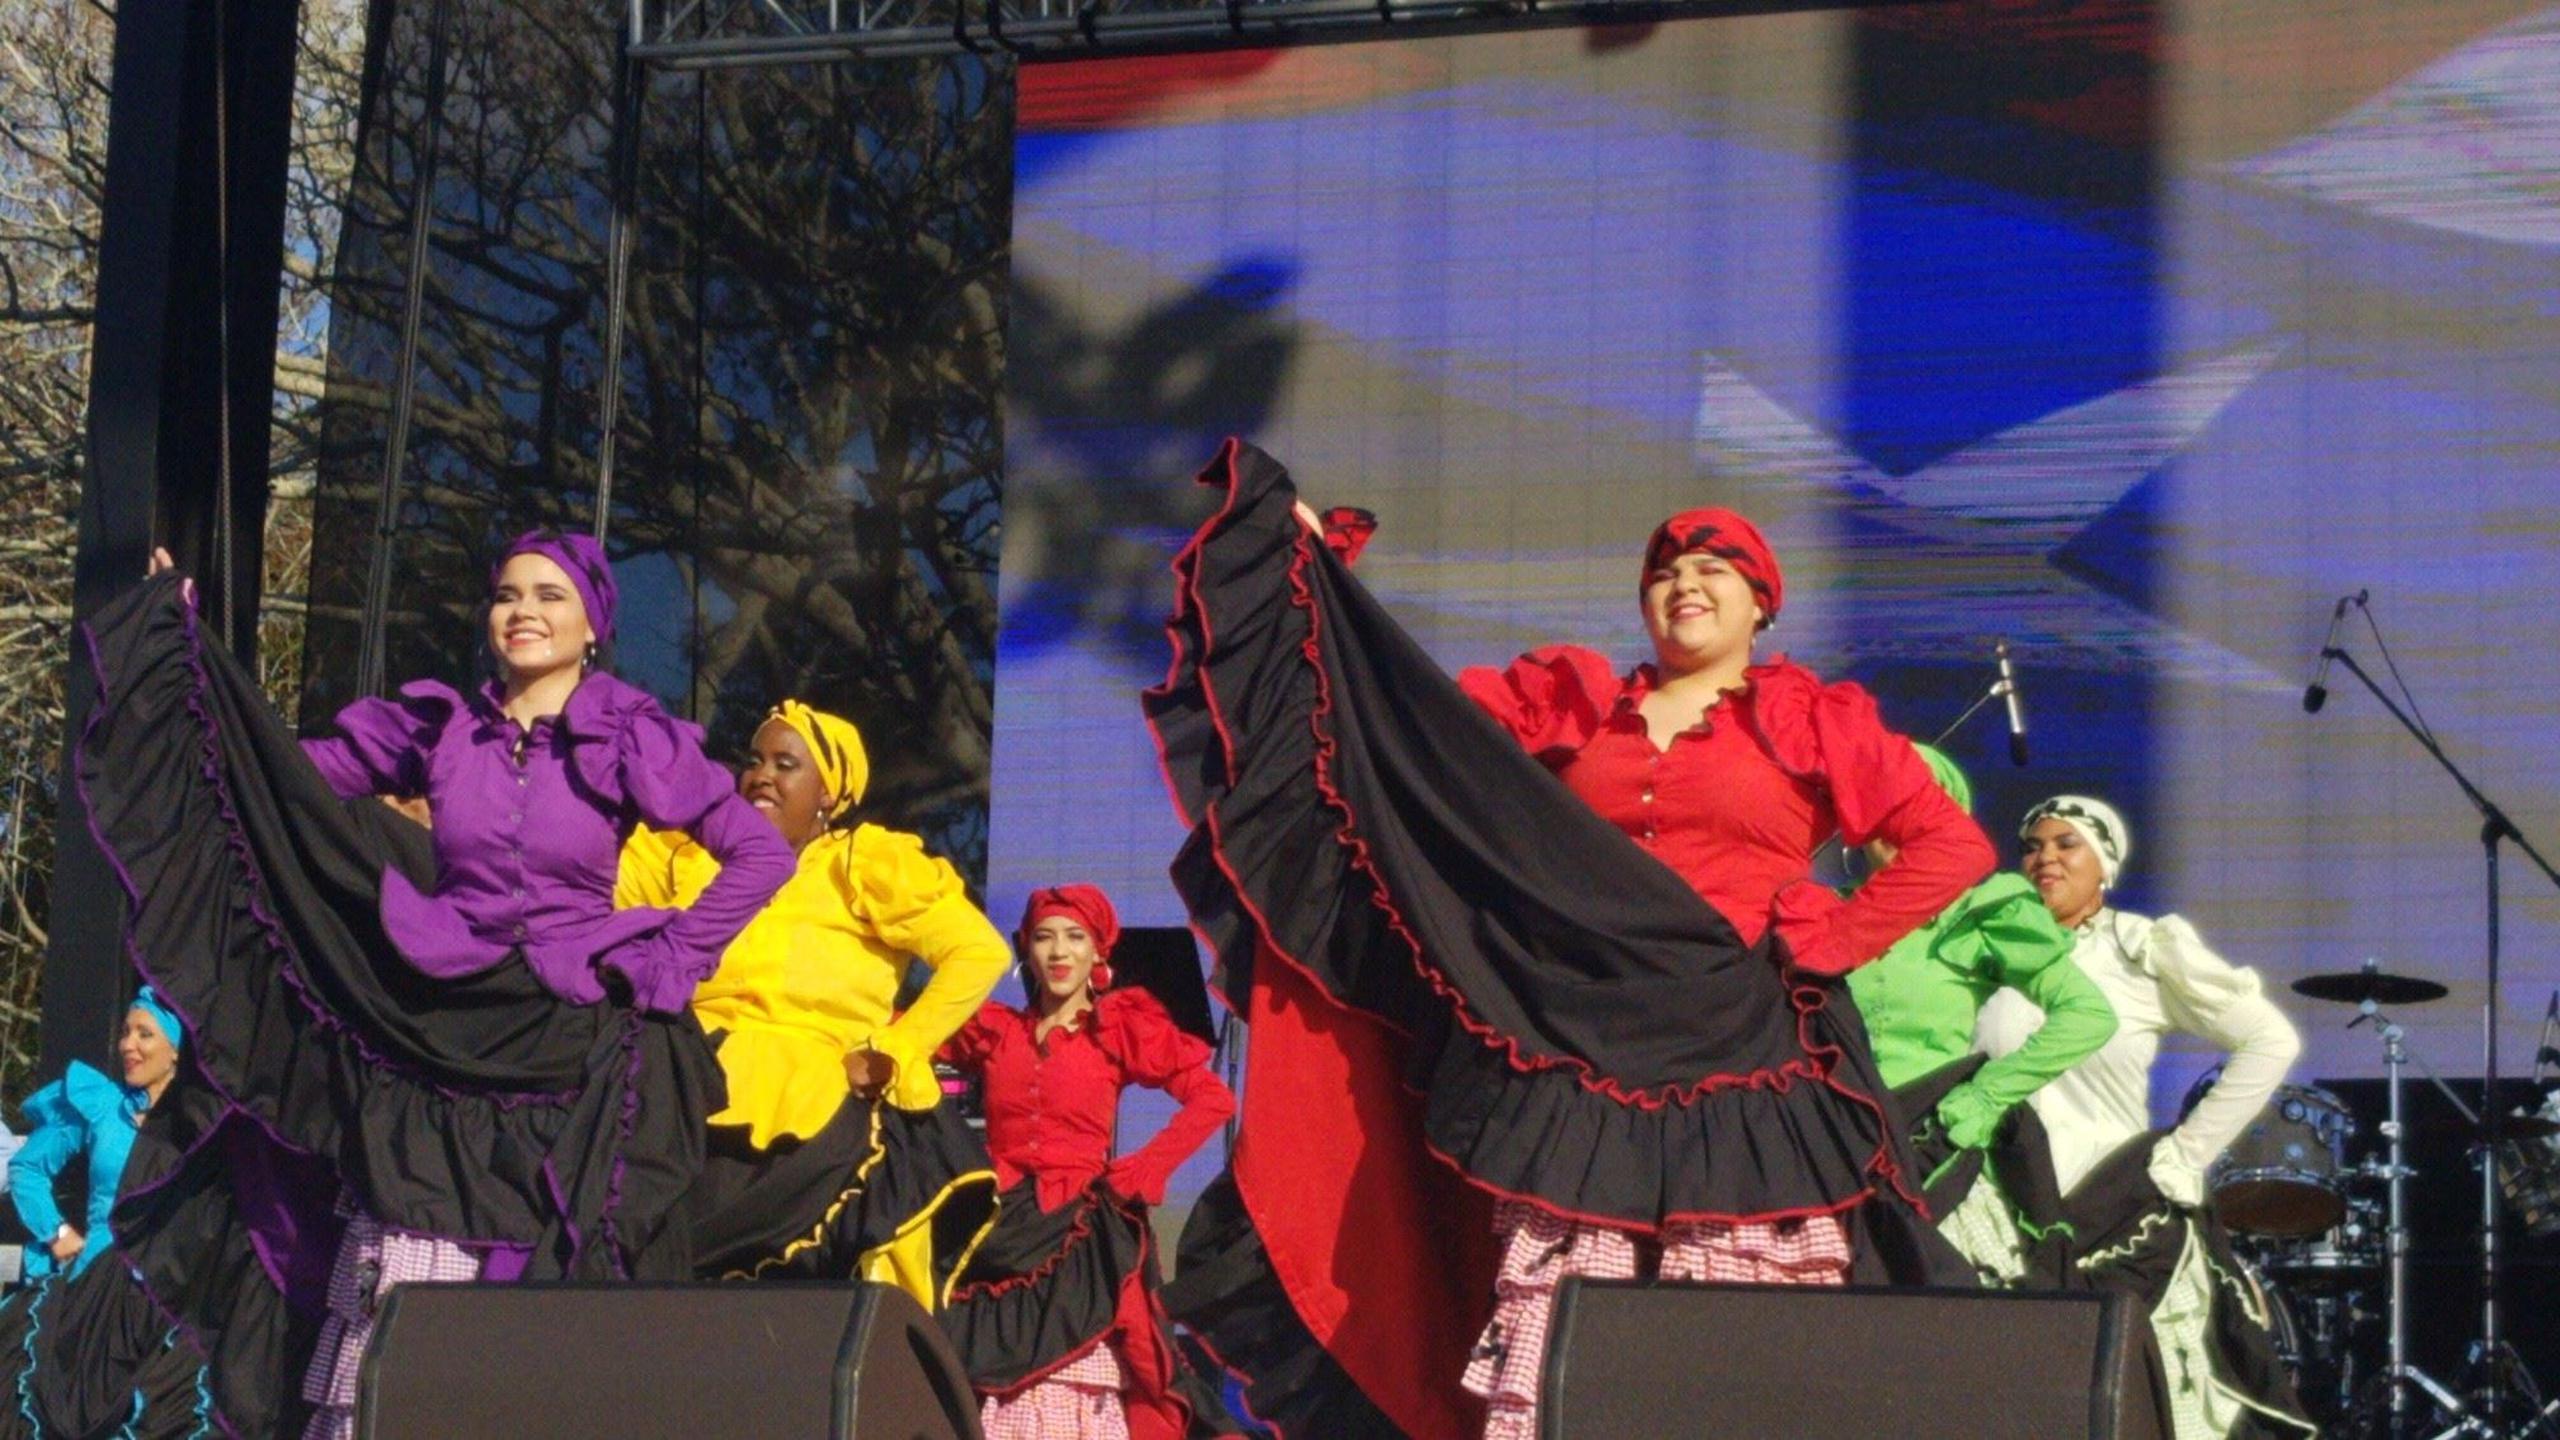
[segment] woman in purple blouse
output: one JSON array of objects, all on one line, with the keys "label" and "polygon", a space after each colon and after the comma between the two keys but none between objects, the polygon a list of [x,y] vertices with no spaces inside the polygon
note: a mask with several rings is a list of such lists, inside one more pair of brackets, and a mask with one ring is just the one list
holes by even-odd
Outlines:
[{"label": "woman in purple blouse", "polygon": [[[616,587],[601,547],[589,537],[542,531],[515,540],[494,572],[485,623],[496,678],[467,692],[426,680],[342,711],[336,736],[297,744],[222,647],[204,644],[188,587],[165,574],[102,614],[85,635],[99,697],[76,767],[93,826],[127,890],[129,954],[190,1027],[192,1065],[145,1129],[114,1223],[120,1247],[164,1306],[202,1337],[214,1360],[214,1398],[232,1428],[248,1434],[346,1434],[359,1357],[380,1295],[402,1279],[683,1278],[690,1269],[673,1206],[702,1162],[702,1117],[719,1106],[720,1076],[686,1002],[728,943],[792,873],[793,855],[700,748],[700,732],[598,666],[612,638]],[[722,862],[719,877],[689,908],[614,910],[612,896],[621,841],[642,824],[689,833]],[[424,797],[431,834],[374,798]]]}]

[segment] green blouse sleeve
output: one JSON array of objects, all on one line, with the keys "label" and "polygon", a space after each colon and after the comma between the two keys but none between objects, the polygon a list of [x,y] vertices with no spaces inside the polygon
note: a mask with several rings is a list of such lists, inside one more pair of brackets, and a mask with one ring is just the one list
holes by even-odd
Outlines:
[{"label": "green blouse sleeve", "polygon": [[1965,1146],[1986,1144],[2009,1109],[2107,1043],[2117,1029],[2117,1017],[2099,989],[2071,960],[2073,940],[2054,920],[2031,886],[2019,876],[2004,875],[1984,884],[1971,898],[1964,941],[1977,952],[1965,959],[1987,982],[2018,989],[2045,1012],[2043,1023],[2017,1051],[1988,1061],[1972,1080],[1948,1093],[1937,1112],[1955,1143]]}]

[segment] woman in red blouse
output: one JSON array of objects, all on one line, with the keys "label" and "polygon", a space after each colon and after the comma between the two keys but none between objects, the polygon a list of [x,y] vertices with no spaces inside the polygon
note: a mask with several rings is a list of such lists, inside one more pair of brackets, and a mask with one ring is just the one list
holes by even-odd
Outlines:
[{"label": "woman in red blouse", "polygon": [[[1674,872],[1753,943],[1773,930],[1793,967],[1809,976],[1841,977],[1935,915],[1984,875],[1989,842],[1961,809],[1912,785],[1928,772],[1908,742],[1884,728],[1872,697],[1853,683],[1828,684],[1781,656],[1755,664],[1754,647],[1783,604],[1783,576],[1774,553],[1751,522],[1725,509],[1694,509],[1665,520],[1648,541],[1640,574],[1640,615],[1655,658],[1621,675],[1601,653],[1568,645],[1537,650],[1503,668],[1462,671],[1459,686],[1589,807]],[[1487,1437],[1530,1438],[1554,1287],[1567,1274],[1633,1278],[1640,1239],[1658,1240],[1660,1279],[1842,1284],[1852,1255],[1837,1213],[1764,1220],[1675,1220],[1649,1232],[1558,1215],[1531,1202],[1505,1202],[1495,1218],[1506,1245],[1494,1317],[1466,1374],[1466,1389],[1488,1401]],[[1808,875],[1812,853],[1835,833],[1852,847],[1883,840],[1896,856],[1847,902]]]},{"label": "woman in red blouse", "polygon": [[[1109,899],[1096,887],[1070,884],[1034,892],[1017,933],[1030,1002],[1021,1009],[991,1001],[946,1045],[941,1058],[982,1077],[988,1142],[1004,1192],[996,1228],[973,1256],[942,1316],[984,1398],[982,1423],[989,1440],[1162,1440],[1232,1433],[1213,1392],[1182,1365],[1165,1327],[1147,1208],[1161,1203],[1171,1173],[1235,1112],[1234,1096],[1208,1068],[1209,1046],[1178,1028],[1160,1002],[1142,989],[1112,990],[1109,958],[1120,929]],[[1121,1091],[1132,1082],[1165,1090],[1182,1108],[1148,1145],[1115,1159],[1112,1153]]]},{"label": "woman in red blouse", "polygon": [[[1201,478],[1226,500],[1177,560],[1172,670],[1147,699],[1177,802],[1195,829],[1174,873],[1254,1039],[1233,1185],[1213,1186],[1185,1237],[1179,1316],[1247,1379],[1254,1412],[1292,1434],[1529,1435],[1552,1291],[1565,1274],[1798,1283],[1931,1278],[1947,1255],[1920,1217],[1907,1146],[1837,982],[1990,873],[1995,852],[1861,689],[1752,652],[1786,598],[1777,559],[1750,523],[1727,511],[1688,511],[1658,528],[1634,569],[1650,661],[1625,672],[1593,650],[1560,646],[1450,681],[1356,582],[1270,457],[1232,441]],[[1851,845],[1886,840],[1898,857],[1846,903],[1810,877],[1811,854],[1834,833]],[[1188,1275],[1261,1256],[1269,1279],[1211,1291]],[[1285,1398],[1265,1379],[1309,1373],[1297,1339],[1323,1346],[1322,1380]]]}]

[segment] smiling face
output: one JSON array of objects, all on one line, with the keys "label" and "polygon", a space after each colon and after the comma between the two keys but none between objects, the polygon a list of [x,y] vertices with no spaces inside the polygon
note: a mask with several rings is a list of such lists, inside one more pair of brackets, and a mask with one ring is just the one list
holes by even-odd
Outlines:
[{"label": "smiling face", "polygon": [[2071,825],[2062,819],[2049,817],[2037,822],[2022,839],[2021,872],[2032,882],[2054,918],[2068,928],[2084,921],[2101,907],[2104,887],[2104,867],[2098,851]]},{"label": "smiling face", "polygon": [[178,1051],[163,1032],[157,1020],[147,1011],[137,1007],[127,1012],[117,1047],[123,1081],[128,1086],[157,1094],[174,1074]]},{"label": "smiling face", "polygon": [[1658,665],[1666,675],[1688,674],[1748,655],[1752,639],[1765,615],[1749,581],[1727,559],[1701,551],[1675,556],[1649,574],[1640,602],[1647,633],[1654,645]]},{"label": "smiling face", "polygon": [[1088,987],[1094,969],[1100,958],[1090,931],[1070,917],[1053,915],[1040,921],[1027,935],[1025,944],[1033,982],[1052,1003],[1070,1001]]},{"label": "smiling face", "polygon": [[521,552],[509,558],[500,571],[492,595],[488,617],[488,644],[512,681],[522,683],[583,663],[594,637],[585,608],[567,573],[547,556]]},{"label": "smiling face", "polygon": [[786,842],[798,850],[824,831],[833,800],[820,777],[814,760],[801,734],[780,720],[769,720],[760,727],[751,741],[748,763],[739,776],[738,793],[778,828]]}]

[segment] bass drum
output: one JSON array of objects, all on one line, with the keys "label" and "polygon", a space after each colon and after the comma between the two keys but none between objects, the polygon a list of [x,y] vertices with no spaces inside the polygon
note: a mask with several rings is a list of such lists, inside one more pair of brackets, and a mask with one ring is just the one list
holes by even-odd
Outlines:
[{"label": "bass drum", "polygon": [[[2208,1172],[2207,1184],[2213,1207],[2226,1227],[2237,1234],[2297,1238],[2317,1236],[2338,1228],[2347,1218],[2345,1151],[2358,1128],[2348,1108],[2335,1094],[2315,1086],[2281,1085],[2268,1104]],[[2183,1109],[2192,1110],[2222,1072],[2218,1066],[2204,1074],[2188,1092]]]}]

